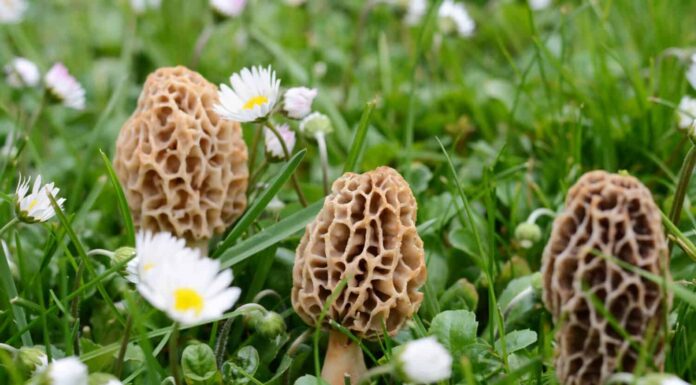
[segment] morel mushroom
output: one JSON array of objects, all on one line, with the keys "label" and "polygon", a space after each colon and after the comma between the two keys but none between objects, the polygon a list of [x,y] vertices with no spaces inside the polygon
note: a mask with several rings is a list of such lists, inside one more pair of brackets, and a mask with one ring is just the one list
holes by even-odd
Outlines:
[{"label": "morel mushroom", "polygon": [[630,342],[615,329],[592,303],[592,296],[602,303],[610,314],[635,341],[642,341],[647,336],[654,336],[657,348],[652,360],[658,367],[663,363],[662,332],[664,317],[671,300],[658,284],[622,267],[607,255],[659,276],[670,276],[667,267],[667,249],[659,212],[648,189],[633,177],[594,171],[584,175],[569,191],[565,209],[554,221],[553,232],[544,252],[542,267],[545,305],[561,325],[556,335],[556,373],[562,385],[601,385],[615,371],[633,371],[639,355]]},{"label": "morel mushroom", "polygon": [[221,119],[212,109],[217,100],[217,88],[199,74],[184,67],[160,68],[147,78],[134,113],[122,128],[118,138],[114,162],[115,170],[123,186],[136,226],[155,231],[168,231],[203,248],[213,234],[222,232],[246,208],[246,190],[248,181],[247,152],[239,124]]},{"label": "morel mushroom", "polygon": [[[393,336],[417,310],[424,296],[417,290],[425,283],[426,273],[423,245],[415,227],[417,204],[409,186],[399,173],[387,166],[362,174],[347,173],[333,183],[331,194],[325,199],[323,208],[314,221],[308,225],[297,251],[293,274],[292,302],[295,310],[305,322],[312,326],[316,324],[326,302],[342,280],[347,279],[347,285],[328,309],[325,321],[334,320],[360,338],[371,339],[383,334],[384,329]],[[361,349],[341,333],[331,330],[329,336],[329,344],[321,376],[332,385],[343,385],[346,374],[355,385],[366,369]]]}]

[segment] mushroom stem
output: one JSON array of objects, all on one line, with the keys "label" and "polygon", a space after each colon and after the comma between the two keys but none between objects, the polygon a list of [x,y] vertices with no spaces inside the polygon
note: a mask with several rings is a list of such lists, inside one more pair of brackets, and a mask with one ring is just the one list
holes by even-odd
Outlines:
[{"label": "mushroom stem", "polygon": [[359,345],[340,332],[333,330],[329,331],[329,341],[321,376],[325,380],[331,385],[344,385],[344,376],[349,375],[351,385],[357,385],[359,381],[367,370],[364,360],[362,351]]}]

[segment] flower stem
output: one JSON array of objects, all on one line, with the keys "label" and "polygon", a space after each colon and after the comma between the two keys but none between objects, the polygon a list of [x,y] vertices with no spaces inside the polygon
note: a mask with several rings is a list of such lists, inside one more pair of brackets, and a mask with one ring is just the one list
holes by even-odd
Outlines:
[{"label": "flower stem", "polygon": [[114,365],[114,375],[120,379],[124,360],[127,349],[132,327],[133,321],[132,316],[129,314],[127,318],[126,324],[121,343],[117,359]]},{"label": "flower stem", "polygon": [[0,229],[0,235],[1,235],[8,230],[14,225],[19,222],[19,219],[16,217],[14,217],[1,228]]},{"label": "flower stem", "polygon": [[[278,131],[272,120],[267,120],[266,125],[273,133],[279,141],[283,150],[286,161],[289,161],[290,155],[286,144],[283,138]],[[303,207],[307,207],[308,205],[300,186],[295,173],[293,172],[291,178],[293,186],[296,191],[299,200]]]},{"label": "flower stem", "polygon": [[358,385],[364,385],[368,384],[370,379],[379,376],[392,373],[394,369],[392,365],[383,365],[381,366],[373,367],[365,372],[363,376],[359,380]]},{"label": "flower stem", "polygon": [[109,250],[103,249],[94,249],[90,250],[86,253],[88,256],[92,256],[99,255],[106,256],[112,258],[114,257],[114,252]]},{"label": "flower stem", "polygon": [[46,105],[48,98],[48,90],[44,88],[39,104],[37,108],[32,115],[28,123],[25,134],[27,138],[38,121]]},{"label": "flower stem", "polygon": [[228,338],[234,318],[230,318],[225,321],[218,335],[217,340],[215,346],[215,354],[217,366],[219,368],[221,368],[225,358],[226,348]]},{"label": "flower stem", "polygon": [[[76,295],[73,299],[70,310],[73,319],[76,325],[75,330],[76,330],[74,339],[73,343],[74,347],[74,355],[80,355],[79,330],[80,321],[79,318],[79,300],[80,296]],[[80,262],[80,263],[77,271],[73,288],[76,293],[80,286],[85,267],[84,261]]]},{"label": "flower stem", "polygon": [[254,135],[251,148],[248,165],[249,169],[253,169],[254,166],[256,162],[258,144],[260,140],[262,133],[262,129],[258,129],[254,134]]},{"label": "flower stem", "polygon": [[328,195],[330,190],[328,178],[328,156],[325,137],[324,133],[319,132],[315,135],[315,139],[317,140],[320,157],[322,168],[322,175],[323,181],[324,195]]},{"label": "flower stem", "polygon": [[201,32],[196,41],[192,58],[190,64],[190,69],[195,70],[198,65],[204,49],[211,37],[214,30],[215,24],[214,19],[210,17],[204,28]]},{"label": "flower stem", "polygon": [[531,213],[526,222],[532,224],[534,224],[538,218],[545,215],[551,217],[555,217],[555,212],[547,208],[537,208]]},{"label": "flower stem", "polygon": [[178,323],[175,322],[172,327],[172,331],[171,336],[169,342],[169,357],[171,374],[174,379],[175,385],[181,385],[181,381],[179,377],[178,364],[178,347],[179,327]]},{"label": "flower stem", "polygon": [[[688,185],[690,181],[694,167],[696,166],[696,145],[692,145],[684,160],[684,161],[680,170],[678,183],[675,192],[669,217],[670,221],[677,227],[680,218]],[[669,252],[671,252],[674,242],[670,240],[668,248]]]}]

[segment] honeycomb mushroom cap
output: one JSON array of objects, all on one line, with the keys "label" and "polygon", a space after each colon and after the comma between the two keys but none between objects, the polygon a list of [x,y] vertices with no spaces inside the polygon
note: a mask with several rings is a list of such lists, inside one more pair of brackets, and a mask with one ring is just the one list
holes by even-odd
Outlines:
[{"label": "honeycomb mushroom cap", "polygon": [[417,310],[424,295],[417,290],[425,283],[426,273],[423,245],[415,227],[417,204],[409,186],[398,172],[388,167],[382,167],[364,174],[347,173],[334,182],[331,193],[325,200],[323,208],[314,221],[308,225],[297,251],[293,274],[292,302],[296,311],[307,324],[315,325],[326,301],[343,278],[350,278],[347,284],[328,310],[327,317],[336,321],[362,338],[373,338],[383,333],[383,324],[392,336]]},{"label": "honeycomb mushroom cap", "polygon": [[647,334],[657,338],[657,350],[652,361],[659,367],[664,359],[662,337],[663,321],[672,299],[656,283],[621,267],[606,256],[610,256],[656,275],[669,277],[667,266],[667,248],[660,215],[649,190],[633,177],[594,171],[584,175],[569,191],[564,211],[554,221],[553,232],[544,252],[542,268],[545,304],[552,314],[555,321],[561,323],[556,336],[556,370],[560,383],[567,385],[588,385],[601,384],[616,370],[633,371],[639,354],[609,323],[591,302],[590,292],[607,310],[635,341],[645,341]]},{"label": "honeycomb mushroom cap", "polygon": [[155,231],[167,231],[191,241],[209,239],[213,234],[222,232],[246,208],[246,190],[248,181],[247,152],[239,123],[223,120],[212,110],[218,98],[216,87],[199,74],[184,67],[159,68],[147,78],[134,113],[123,126],[118,137],[114,162],[115,170],[123,186],[136,226]]}]

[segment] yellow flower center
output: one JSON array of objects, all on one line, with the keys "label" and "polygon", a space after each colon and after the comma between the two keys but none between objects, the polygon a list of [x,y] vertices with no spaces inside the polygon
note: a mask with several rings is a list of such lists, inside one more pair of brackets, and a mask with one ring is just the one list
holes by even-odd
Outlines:
[{"label": "yellow flower center", "polygon": [[145,263],[143,266],[143,270],[147,272],[155,267],[155,264],[153,263]]},{"label": "yellow flower center", "polygon": [[194,310],[195,314],[198,315],[200,314],[202,310],[204,305],[204,301],[203,297],[194,290],[189,288],[181,288],[174,291],[175,302],[174,306],[177,311],[184,312],[191,310]]},{"label": "yellow flower center", "polygon": [[31,210],[38,204],[38,200],[36,199],[32,199],[30,202],[30,203],[27,210]]},{"label": "yellow flower center", "polygon": [[251,98],[243,105],[243,109],[248,110],[252,109],[257,106],[263,105],[269,101],[267,97],[265,96],[256,96]]}]

